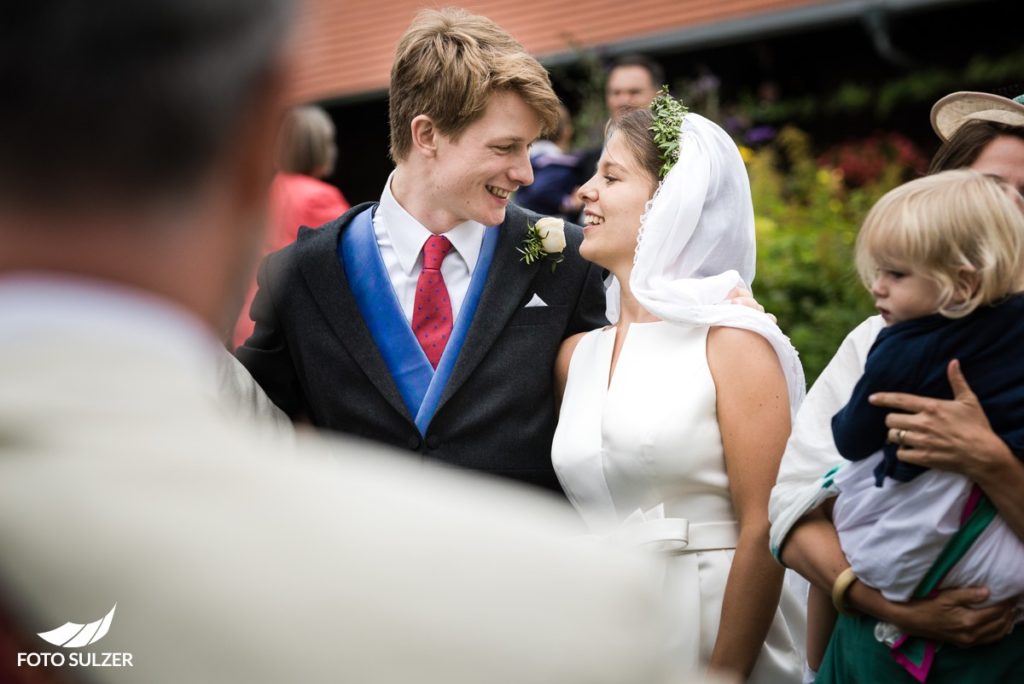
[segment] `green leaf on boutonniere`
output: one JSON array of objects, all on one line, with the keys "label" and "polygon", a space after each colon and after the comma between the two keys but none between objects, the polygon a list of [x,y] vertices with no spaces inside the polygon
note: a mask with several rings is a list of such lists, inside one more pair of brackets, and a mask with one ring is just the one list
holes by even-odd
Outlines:
[{"label": "green leaf on boutonniere", "polygon": [[[555,271],[556,266],[564,261],[564,254],[560,251],[555,253],[549,252],[544,248],[544,240],[550,233],[542,235],[537,225],[527,223],[527,235],[521,246],[515,249],[523,256],[519,259],[529,265],[546,258],[551,262],[551,272]],[[564,251],[564,232],[561,245]],[[564,223],[557,229],[564,230]]]}]

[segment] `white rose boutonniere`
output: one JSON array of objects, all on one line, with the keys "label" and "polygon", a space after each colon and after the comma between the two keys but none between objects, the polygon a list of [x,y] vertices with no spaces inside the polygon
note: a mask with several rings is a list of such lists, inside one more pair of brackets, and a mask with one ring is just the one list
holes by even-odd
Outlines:
[{"label": "white rose boutonniere", "polygon": [[540,219],[533,225],[528,224],[528,233],[521,248],[516,249],[522,254],[521,261],[530,264],[545,257],[550,260],[552,273],[556,266],[564,260],[564,251],[566,243],[563,219],[552,217],[545,217]]},{"label": "white rose boutonniere", "polygon": [[542,248],[548,254],[561,254],[564,250],[566,243],[564,225],[564,221],[560,218],[546,217],[541,219],[536,223],[535,228],[540,235]]}]

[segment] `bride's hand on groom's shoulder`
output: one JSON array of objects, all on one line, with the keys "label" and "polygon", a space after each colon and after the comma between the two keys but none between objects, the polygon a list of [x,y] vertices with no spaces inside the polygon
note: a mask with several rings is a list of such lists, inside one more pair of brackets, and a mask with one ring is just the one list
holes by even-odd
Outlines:
[{"label": "bride's hand on groom's shoulder", "polygon": [[759,304],[750,291],[741,287],[735,287],[727,294],[726,301],[747,307],[766,314],[771,319],[773,323],[777,323],[777,319],[773,314],[766,312],[763,306]]}]

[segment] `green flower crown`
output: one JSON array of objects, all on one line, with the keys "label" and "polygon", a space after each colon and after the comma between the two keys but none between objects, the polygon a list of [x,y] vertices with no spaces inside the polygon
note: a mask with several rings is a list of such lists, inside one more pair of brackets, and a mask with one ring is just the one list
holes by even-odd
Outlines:
[{"label": "green flower crown", "polygon": [[667,85],[663,85],[658,94],[651,103],[650,107],[654,120],[650,129],[653,134],[653,141],[658,148],[663,164],[659,171],[659,180],[664,178],[678,160],[680,152],[680,134],[682,122],[688,110],[682,103],[671,95]]}]

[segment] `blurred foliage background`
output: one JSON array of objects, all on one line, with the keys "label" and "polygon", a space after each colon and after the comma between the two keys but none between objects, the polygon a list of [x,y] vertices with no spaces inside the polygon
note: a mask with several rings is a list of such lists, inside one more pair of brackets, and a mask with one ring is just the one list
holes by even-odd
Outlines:
[{"label": "blurred foliage background", "polygon": [[846,334],[874,311],[872,301],[857,275],[853,263],[853,248],[859,226],[871,205],[885,192],[903,181],[911,171],[896,158],[880,166],[878,175],[854,187],[847,184],[841,167],[823,163],[813,157],[809,137],[796,127],[785,127],[768,143],[756,150],[740,147],[748,164],[754,205],[758,245],[757,273],[753,286],[755,297],[774,315],[799,352],[810,385],[830,359]]}]

